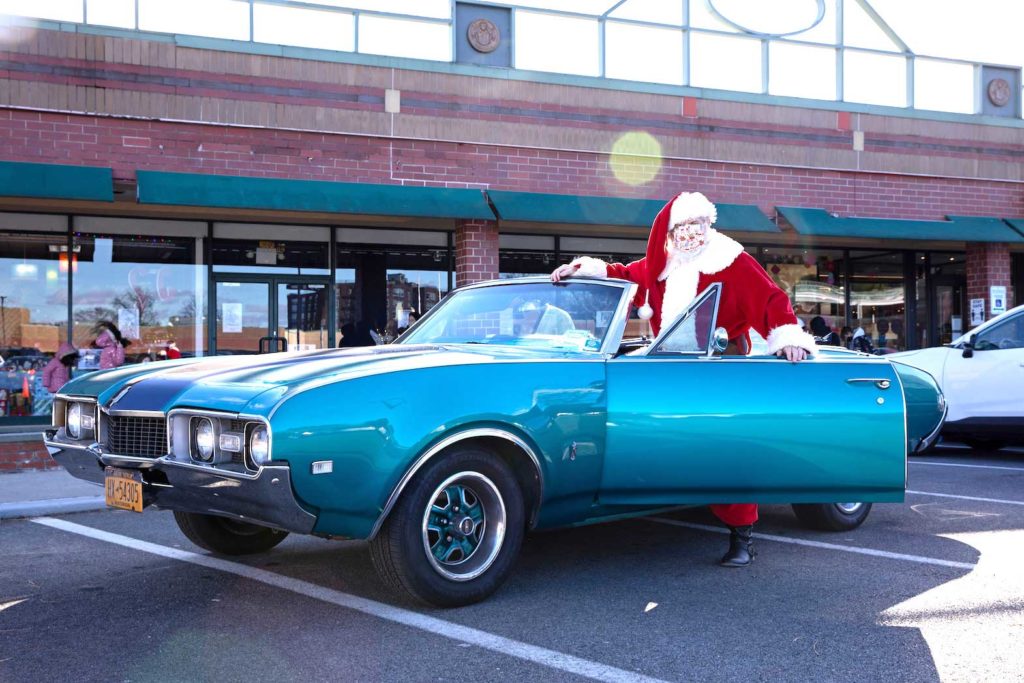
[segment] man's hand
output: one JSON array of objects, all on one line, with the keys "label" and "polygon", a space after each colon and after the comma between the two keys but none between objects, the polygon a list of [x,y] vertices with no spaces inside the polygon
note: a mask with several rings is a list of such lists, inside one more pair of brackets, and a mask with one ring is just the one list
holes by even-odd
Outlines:
[{"label": "man's hand", "polygon": [[784,346],[776,355],[780,357],[785,356],[786,359],[791,362],[799,362],[807,358],[807,351],[801,347],[795,346]]},{"label": "man's hand", "polygon": [[552,282],[556,283],[565,278],[571,277],[579,269],[580,265],[578,264],[565,264],[556,268],[551,274],[550,278]]}]

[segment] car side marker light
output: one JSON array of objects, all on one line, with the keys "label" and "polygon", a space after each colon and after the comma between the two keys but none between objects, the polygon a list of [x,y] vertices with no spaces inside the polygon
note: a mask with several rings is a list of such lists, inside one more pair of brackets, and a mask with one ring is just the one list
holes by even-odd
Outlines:
[{"label": "car side marker light", "polygon": [[322,474],[328,474],[333,472],[333,461],[328,460],[326,461],[314,461],[311,465],[311,472],[313,475]]}]

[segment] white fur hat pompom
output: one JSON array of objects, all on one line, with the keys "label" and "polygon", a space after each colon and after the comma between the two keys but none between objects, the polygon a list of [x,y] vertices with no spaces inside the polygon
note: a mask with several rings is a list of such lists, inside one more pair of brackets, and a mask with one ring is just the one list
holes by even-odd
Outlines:
[{"label": "white fur hat pompom", "polygon": [[669,227],[700,218],[707,218],[712,225],[717,220],[717,211],[715,205],[711,202],[700,192],[689,193],[685,192],[678,195],[675,199],[670,210]]}]

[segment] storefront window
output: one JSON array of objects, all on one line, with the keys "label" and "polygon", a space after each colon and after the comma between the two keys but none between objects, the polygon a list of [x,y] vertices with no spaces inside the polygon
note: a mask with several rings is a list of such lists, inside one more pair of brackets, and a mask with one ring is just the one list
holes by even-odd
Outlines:
[{"label": "storefront window", "polygon": [[838,335],[842,335],[843,329],[847,324],[845,299],[846,293],[844,252],[840,250],[808,249],[792,249],[768,247],[760,251],[764,267],[775,283],[789,296],[796,314],[805,326],[809,326],[814,317],[821,316],[828,327]]},{"label": "storefront window", "polygon": [[326,242],[320,243],[289,240],[231,239],[214,239],[212,256],[215,273],[221,273],[319,275],[329,275],[328,256],[328,246]]},{"label": "storefront window", "polygon": [[[449,290],[449,278],[452,258],[446,233],[340,228],[338,232],[338,244],[335,280],[337,302],[338,346],[358,346],[391,342],[413,322],[436,305]],[[406,243],[389,245],[385,244],[354,243],[354,239],[372,239]]]},{"label": "storefront window", "polygon": [[[75,233],[74,244],[77,266],[72,279],[73,342],[80,350],[79,369],[86,370],[114,364],[148,362],[171,358],[205,355],[206,268],[202,264],[202,238],[125,234]],[[104,326],[113,325],[127,342],[122,359],[119,352],[102,353]]]},{"label": "storefront window", "polygon": [[863,328],[876,352],[881,354],[907,349],[906,331],[904,327],[905,315],[904,261],[903,252],[895,251],[887,252],[849,251],[851,265],[850,326]]},{"label": "storefront window", "polygon": [[548,274],[556,267],[555,256],[555,238],[551,236],[510,234],[499,236],[499,277],[503,279],[537,275]]},{"label": "storefront window", "polygon": [[47,387],[44,381],[44,370],[67,337],[67,278],[69,263],[66,233],[42,234],[7,232],[0,234],[0,382],[0,417],[12,418],[50,415],[52,395],[58,386]]}]

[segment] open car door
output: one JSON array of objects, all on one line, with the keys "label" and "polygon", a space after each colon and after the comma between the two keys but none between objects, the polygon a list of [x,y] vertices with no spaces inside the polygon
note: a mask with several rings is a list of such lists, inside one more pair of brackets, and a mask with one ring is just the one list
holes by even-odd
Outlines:
[{"label": "open car door", "polygon": [[617,357],[607,362],[607,445],[599,497],[602,504],[801,503],[903,501],[906,480],[906,434],[903,393],[894,367],[882,358],[819,354],[796,364],[774,356],[715,356],[712,349],[721,284],[716,284],[701,293],[685,313],[673,321],[644,353]]}]

